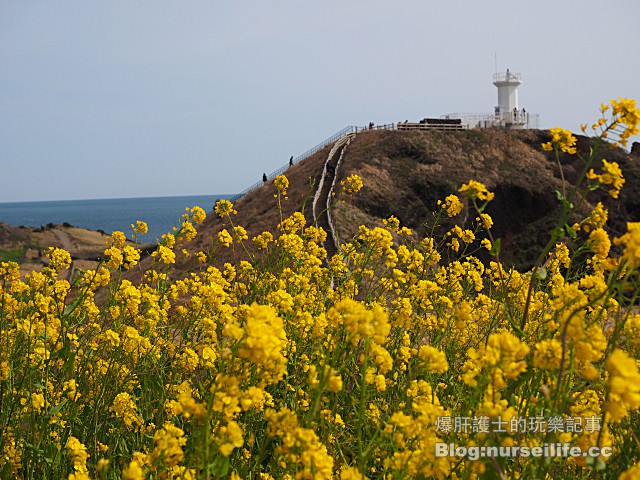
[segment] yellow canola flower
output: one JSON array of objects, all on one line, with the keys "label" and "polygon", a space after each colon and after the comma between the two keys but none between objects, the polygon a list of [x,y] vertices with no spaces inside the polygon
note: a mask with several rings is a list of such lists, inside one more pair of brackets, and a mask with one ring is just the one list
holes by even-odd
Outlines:
[{"label": "yellow canola flower", "polygon": [[570,154],[575,154],[576,150],[575,146],[578,141],[571,131],[558,127],[556,127],[549,130],[552,136],[552,141],[542,144],[543,151],[553,151],[554,149],[558,149],[563,152]]},{"label": "yellow canola flower", "polygon": [[107,238],[106,243],[107,246],[111,246],[119,249],[123,248],[126,242],[126,238],[125,234],[121,231],[113,231],[111,236]]},{"label": "yellow canola flower", "polygon": [[378,305],[374,305],[372,310],[368,310],[362,303],[349,299],[344,299],[331,308],[328,314],[330,320],[336,325],[344,324],[347,330],[351,335],[351,343],[356,346],[361,338],[370,338],[379,345],[382,345],[390,331],[390,326],[387,313]]},{"label": "yellow canola flower", "polygon": [[82,443],[74,436],[70,436],[67,441],[66,446],[69,456],[74,466],[75,473],[80,475],[75,475],[75,479],[86,478],[90,478],[87,476],[88,472],[86,465],[86,461],[90,457],[86,450],[86,446]]},{"label": "yellow canola flower", "polygon": [[232,202],[228,200],[224,199],[219,199],[216,203],[214,211],[219,217],[229,216],[227,215],[237,214],[237,212],[234,208],[234,206]]},{"label": "yellow canola flower", "polygon": [[490,335],[486,349],[486,357],[490,365],[496,365],[501,368],[507,378],[514,378],[526,370],[526,361],[522,360],[528,355],[530,349],[528,346],[511,333],[507,331],[502,332]]},{"label": "yellow canola flower", "polygon": [[157,252],[153,252],[152,256],[159,256],[162,262],[166,264],[171,264],[175,263],[175,253],[168,247],[163,245],[159,245]]},{"label": "yellow canola flower", "polygon": [[140,462],[136,460],[132,460],[122,471],[122,480],[144,480],[145,476],[145,470]]},{"label": "yellow canola flower", "polygon": [[206,218],[206,213],[202,208],[198,206],[194,206],[189,210],[189,214],[190,213],[194,223],[199,224],[203,222]]},{"label": "yellow canola flower", "polygon": [[320,480],[332,478],[334,459],[327,451],[326,447],[320,440],[314,430],[300,427],[296,413],[287,408],[277,411],[270,409],[265,413],[265,418],[268,422],[267,435],[271,437],[281,437],[282,439],[279,445],[275,450],[276,455],[281,456],[283,461],[292,463],[296,467],[297,474],[295,478]]},{"label": "yellow canola flower", "polygon": [[341,181],[341,186],[342,184],[345,194],[353,194],[359,192],[363,188],[363,184],[362,180],[360,176],[356,174],[351,174],[353,175],[348,176],[345,180]]},{"label": "yellow canola flower", "polygon": [[607,258],[611,247],[611,242],[607,233],[603,228],[597,228],[590,233],[589,238],[589,245],[596,258],[599,260],[603,260]]},{"label": "yellow canola flower", "polygon": [[223,246],[228,247],[233,243],[233,238],[225,228],[218,233],[218,240]]},{"label": "yellow canola flower", "polygon": [[558,369],[560,365],[562,356],[562,343],[556,339],[545,339],[547,340],[542,340],[535,345],[534,350],[534,355],[533,364],[536,368],[549,370]]},{"label": "yellow canola flower", "polygon": [[282,320],[272,306],[253,303],[247,310],[245,326],[245,336],[238,350],[239,355],[251,361],[264,369],[268,378],[279,379],[286,373],[287,358],[284,354],[287,338]]},{"label": "yellow canola flower", "polygon": [[528,346],[509,331],[504,330],[490,335],[486,346],[482,345],[478,350],[471,348],[468,352],[468,359],[463,366],[463,381],[468,385],[477,386],[476,378],[485,366],[489,367],[491,380],[494,388],[499,389],[505,386],[504,378],[514,379],[527,370],[527,363],[525,359],[530,350]]},{"label": "yellow canola flower", "polygon": [[418,354],[421,359],[425,364],[428,371],[434,373],[445,373],[449,368],[445,353],[438,349],[429,345],[424,345],[420,347]]},{"label": "yellow canola flower", "polygon": [[105,263],[106,266],[114,269],[119,268],[122,263],[123,259],[123,255],[121,249],[114,246],[104,249],[104,255],[106,259],[108,259]]},{"label": "yellow canola flower", "polygon": [[131,223],[131,229],[132,227],[134,233],[139,234],[144,234],[148,233],[148,225],[146,222],[138,220],[135,225]]},{"label": "yellow canola flower", "polygon": [[609,162],[605,159],[602,159],[602,173],[597,175],[593,169],[591,169],[587,172],[586,177],[591,180],[596,180],[601,185],[610,185],[611,187],[609,191],[610,196],[617,199],[620,191],[625,182],[622,172],[617,162]]},{"label": "yellow canola flower", "polygon": [[621,474],[618,478],[618,480],[635,480],[639,478],[640,478],[640,462],[637,462],[628,469]]},{"label": "yellow canola flower", "polygon": [[608,210],[604,208],[603,204],[599,201],[594,208],[587,217],[581,224],[581,225],[587,233],[593,228],[595,229],[604,227],[608,219]]},{"label": "yellow canola flower", "polygon": [[289,187],[289,182],[288,178],[284,175],[279,175],[275,178],[274,182],[274,186],[275,185],[280,195],[286,195],[288,187]]},{"label": "yellow canola flower", "polygon": [[453,217],[457,215],[461,212],[463,208],[463,204],[458,196],[453,193],[445,198],[444,202],[439,201],[438,204],[442,206],[442,207],[446,212],[449,217]]},{"label": "yellow canola flower", "polygon": [[226,441],[219,447],[221,455],[228,457],[233,451],[236,448],[242,447],[244,443],[243,431],[236,421],[230,420],[226,426],[223,426],[219,429],[218,436],[223,438]]},{"label": "yellow canola flower", "polygon": [[66,250],[58,248],[50,247],[47,253],[47,257],[49,258],[51,267],[58,272],[60,272],[69,268],[71,264],[71,255]]},{"label": "yellow canola flower", "polygon": [[186,443],[187,439],[184,435],[184,430],[175,426],[170,422],[166,422],[163,427],[154,433],[153,440],[155,444],[155,448],[150,455],[150,460],[152,463],[161,462],[165,468],[170,468],[179,464],[184,458],[184,452],[182,448]]},{"label": "yellow canola flower", "polygon": [[142,422],[136,410],[137,410],[136,404],[130,394],[126,392],[122,392],[116,396],[109,410],[113,412],[115,416],[122,419],[128,429],[137,430],[142,424]]},{"label": "yellow canola flower", "polygon": [[483,213],[476,220],[482,223],[483,227],[485,230],[489,230],[492,228],[493,224],[493,220],[489,214]]},{"label": "yellow canola flower", "polygon": [[619,238],[614,239],[614,245],[623,246],[623,259],[627,261],[630,268],[637,268],[640,264],[640,222],[627,222],[627,232]]},{"label": "yellow canola flower", "polygon": [[45,400],[43,394],[37,393],[32,393],[31,396],[31,403],[35,411],[39,412],[43,411],[42,410],[45,406]]},{"label": "yellow canola flower", "polygon": [[274,240],[273,236],[270,232],[266,231],[256,236],[252,240],[254,245],[258,250],[262,250],[266,249],[269,244]]},{"label": "yellow canola flower", "polygon": [[180,235],[185,241],[189,242],[195,238],[197,234],[197,232],[195,228],[191,222],[186,219],[182,224],[180,230]]},{"label": "yellow canola flower", "polygon": [[135,266],[139,262],[140,258],[140,251],[133,247],[128,245],[123,248],[123,265],[125,269],[129,269]]},{"label": "yellow canola flower", "polygon": [[640,373],[637,366],[636,361],[625,352],[619,349],[615,349],[608,357],[606,363],[606,369],[609,374],[609,378],[607,386],[608,392],[608,397],[605,408],[612,421],[616,422],[621,420],[627,416],[630,412],[640,408]]},{"label": "yellow canola flower", "polygon": [[248,235],[245,228],[241,226],[238,225],[233,228],[234,234],[236,239],[240,242],[248,239]]},{"label": "yellow canola flower", "polygon": [[625,147],[630,136],[638,135],[639,131],[638,126],[640,123],[640,108],[636,107],[636,101],[633,99],[627,99],[620,97],[618,100],[611,100],[612,110],[616,123],[626,125],[626,127],[619,135],[621,144]]},{"label": "yellow canola flower", "polygon": [[482,183],[471,179],[468,183],[464,184],[460,187],[459,192],[465,194],[468,198],[472,200],[476,198],[483,201],[491,201],[495,197],[494,193],[489,191],[486,186]]}]

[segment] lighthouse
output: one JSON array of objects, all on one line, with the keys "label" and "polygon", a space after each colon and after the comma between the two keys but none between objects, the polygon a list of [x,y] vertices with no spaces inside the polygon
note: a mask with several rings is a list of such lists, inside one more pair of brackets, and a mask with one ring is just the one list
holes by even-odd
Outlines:
[{"label": "lighthouse", "polygon": [[498,106],[495,107],[495,113],[496,121],[501,125],[511,128],[521,128],[527,124],[527,114],[525,110],[519,108],[518,101],[518,86],[522,85],[521,75],[518,73],[512,73],[508,68],[506,72],[498,73],[494,74],[494,79],[493,84],[497,87],[498,93]]}]

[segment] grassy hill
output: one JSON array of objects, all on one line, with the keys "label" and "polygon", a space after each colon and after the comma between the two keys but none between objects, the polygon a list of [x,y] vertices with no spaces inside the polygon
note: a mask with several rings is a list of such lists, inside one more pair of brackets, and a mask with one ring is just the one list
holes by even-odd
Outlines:
[{"label": "grassy hill", "polygon": [[[429,230],[440,200],[457,191],[461,184],[473,179],[483,182],[496,195],[487,210],[494,220],[493,234],[502,240],[504,262],[522,268],[530,267],[559,215],[560,204],[554,192],[562,190],[561,173],[553,153],[543,151],[540,145],[550,139],[548,131],[487,129],[454,131],[369,131],[358,134],[346,149],[336,180],[336,184],[353,174],[359,174],[365,187],[355,196],[342,195],[338,188],[332,210],[338,238],[346,240],[354,236],[359,225],[375,226],[394,214],[401,222],[423,236]],[[309,224],[313,222],[311,203],[321,177],[331,145],[288,169],[285,173],[290,183],[286,198],[278,210],[273,180],[236,201],[237,212],[233,224],[245,227],[250,238],[265,231],[275,231],[279,222],[296,211],[303,211]],[[52,226],[39,230],[0,225],[0,253],[2,260],[17,260],[25,271],[37,269],[43,264],[42,249],[49,246],[67,248],[76,262],[76,268],[92,268],[100,257],[105,243],[105,235],[69,226]],[[627,181],[617,201],[602,192],[594,192],[580,203],[580,211],[587,212],[600,200],[610,212],[608,226],[611,234],[617,236],[625,232],[626,222],[640,219],[640,175],[639,148],[631,154],[609,145],[602,156],[620,164]],[[242,249],[216,247],[217,235],[225,226],[220,218],[211,213],[199,228],[197,238],[185,247],[188,252],[206,251],[213,263],[219,266],[247,257]],[[560,161],[568,189],[583,168],[583,161],[592,145],[587,137],[578,136],[578,155],[561,154]],[[177,277],[203,268],[193,256],[179,257],[172,273]],[[463,217],[455,220],[462,227],[468,227],[474,218]],[[144,259],[136,271],[143,272],[152,259]],[[438,234],[451,225],[445,222]]]},{"label": "grassy hill", "polygon": [[[540,249],[549,240],[549,231],[556,223],[560,205],[555,192],[562,190],[561,174],[553,153],[543,151],[540,145],[550,139],[549,132],[532,130],[511,131],[487,129],[454,131],[369,131],[358,134],[347,148],[337,174],[337,184],[351,174],[359,174],[364,182],[363,190],[351,197],[337,192],[332,210],[339,239],[349,239],[355,234],[359,225],[375,226],[391,215],[397,216],[401,223],[424,235],[431,225],[434,211],[438,210],[438,201],[457,191],[461,184],[473,179],[483,182],[496,195],[487,210],[494,220],[494,235],[502,239],[503,262],[525,268],[531,265]],[[312,223],[311,200],[319,181],[330,146],[285,171],[291,185],[281,211],[276,208],[275,187],[271,181],[237,201],[234,224],[245,227],[250,238],[264,231],[274,231],[281,219],[298,210],[304,212],[308,223]],[[640,164],[624,150],[607,145],[603,157],[620,164],[626,180],[619,199],[615,200],[604,192],[593,192],[589,198],[579,201],[580,211],[587,212],[600,200],[610,212],[609,232],[616,236],[625,231],[626,222],[640,218]],[[209,253],[215,247],[217,233],[224,227],[222,219],[210,214],[200,227],[198,236],[186,249],[192,253],[201,250]],[[568,190],[584,166],[582,158],[587,156],[592,143],[587,137],[578,136],[578,155],[561,154],[560,161]],[[246,257],[241,249],[216,248],[212,261],[217,265]],[[180,276],[192,269],[202,268],[194,258],[178,258],[173,274]],[[474,218],[465,217],[455,220],[463,227],[470,225]]]}]

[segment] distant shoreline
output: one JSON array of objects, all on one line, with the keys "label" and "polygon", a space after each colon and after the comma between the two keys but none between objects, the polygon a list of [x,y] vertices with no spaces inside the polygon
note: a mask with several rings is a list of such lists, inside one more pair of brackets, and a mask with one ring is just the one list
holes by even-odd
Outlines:
[{"label": "distant shoreline", "polygon": [[141,237],[145,242],[157,243],[161,236],[180,224],[180,218],[186,209],[198,205],[208,212],[212,211],[217,199],[230,197],[226,195],[190,195],[182,196],[148,197],[76,200],[42,201],[0,203],[0,222],[13,226],[21,226],[37,228],[50,224],[62,225],[66,224],[93,231],[103,231],[108,234],[117,230],[122,231],[129,237],[132,233],[131,225],[140,219],[149,225],[149,233]]}]

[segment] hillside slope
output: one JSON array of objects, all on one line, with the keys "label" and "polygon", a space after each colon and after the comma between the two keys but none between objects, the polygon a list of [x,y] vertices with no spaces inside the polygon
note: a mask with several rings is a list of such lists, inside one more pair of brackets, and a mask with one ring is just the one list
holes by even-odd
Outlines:
[{"label": "hillside slope", "polygon": [[[555,192],[562,190],[561,175],[553,153],[542,151],[541,144],[551,139],[547,131],[466,130],[449,132],[427,131],[410,132],[380,131],[359,135],[350,147],[341,176],[356,173],[362,177],[365,187],[360,193],[335,209],[341,238],[350,238],[358,223],[371,223],[395,213],[401,223],[424,233],[439,200],[458,190],[461,184],[473,179],[483,182],[496,195],[487,210],[494,220],[493,235],[502,239],[504,252],[503,261],[525,267],[533,262],[542,245],[546,243],[559,213],[559,204]],[[609,210],[609,228],[617,236],[625,230],[627,221],[640,219],[640,165],[623,150],[607,145],[602,157],[619,163],[626,178],[626,183],[617,202],[603,191],[591,193],[581,206],[583,212],[590,210],[600,200]],[[578,178],[591,145],[588,138],[578,136],[578,155],[561,154],[560,160],[566,181],[571,185]],[[473,218],[458,219],[462,226],[469,226]]]},{"label": "hillside slope", "polygon": [[[461,184],[473,179],[483,182],[497,195],[487,210],[494,219],[494,235],[503,241],[503,261],[521,267],[529,266],[548,238],[557,216],[559,203],[554,192],[562,189],[561,175],[553,154],[542,151],[541,144],[551,139],[547,131],[464,130],[460,131],[371,131],[358,134],[346,150],[341,168],[336,173],[338,182],[355,173],[362,177],[365,187],[353,197],[337,194],[333,212],[339,238],[349,239],[360,224],[375,225],[391,215],[396,215],[403,224],[422,234],[429,228],[438,200],[457,191]],[[236,202],[238,214],[233,217],[234,224],[246,227],[250,239],[266,230],[274,232],[280,220],[297,210],[304,211],[309,224],[312,220],[310,205],[329,151],[328,147],[284,172],[290,183],[288,198],[282,202],[282,210],[278,210],[273,182],[269,182]],[[602,155],[609,160],[619,162],[627,181],[618,200],[614,200],[603,192],[594,192],[580,207],[585,211],[591,207],[601,200],[610,211],[608,224],[613,235],[621,234],[627,222],[640,219],[640,162],[621,149],[607,146]],[[201,250],[208,253],[212,262],[217,265],[245,258],[243,250],[217,246],[217,234],[223,227],[223,222],[211,213],[200,227],[198,237],[185,247],[191,253]],[[578,147],[579,155],[561,155],[561,162],[566,180],[570,183],[576,179],[584,164],[579,156],[588,154],[590,139],[579,136]],[[192,256],[177,259],[173,273],[179,276],[202,267]],[[468,214],[456,220],[462,227],[473,220]]]},{"label": "hillside slope", "polygon": [[[22,274],[39,270],[49,263],[46,253],[49,247],[63,248],[71,254],[72,262],[72,270],[96,268],[103,254],[108,235],[102,232],[94,231],[76,227],[67,224],[63,225],[48,224],[39,228],[23,227],[16,227],[0,223],[0,261],[17,261],[20,265]],[[151,245],[136,245],[131,241],[129,244],[147,251],[154,247]]]}]

